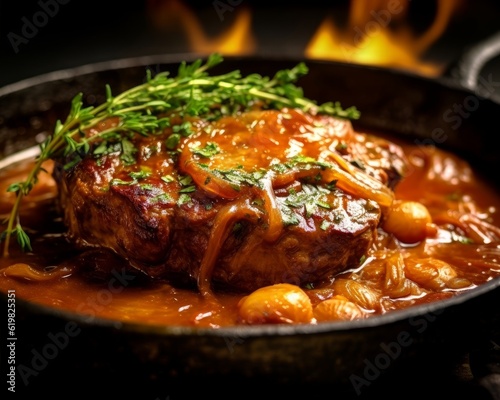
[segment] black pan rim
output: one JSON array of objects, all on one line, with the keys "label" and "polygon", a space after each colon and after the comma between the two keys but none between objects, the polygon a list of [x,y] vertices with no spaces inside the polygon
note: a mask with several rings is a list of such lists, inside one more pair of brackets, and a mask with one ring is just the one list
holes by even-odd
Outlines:
[{"label": "black pan rim", "polygon": [[[0,87],[0,97],[41,84],[74,78],[79,76],[112,70],[161,65],[177,65],[184,61],[189,63],[199,59],[206,59],[210,53],[196,53],[191,52],[185,53],[155,54],[124,58],[119,58],[56,70],[27,78]],[[445,75],[436,77],[421,75],[403,68],[379,66],[366,64],[354,64],[342,61],[322,58],[313,58],[301,56],[262,55],[223,55],[224,61],[242,61],[283,62],[288,63],[292,66],[299,62],[304,62],[308,64],[318,64],[342,66],[351,69],[371,70],[391,75],[405,76],[412,79],[434,83],[449,89],[455,89],[466,94],[478,95],[471,90],[461,85],[458,79]]]},{"label": "black pan rim", "polygon": [[[498,289],[500,285],[500,278],[496,278],[488,282],[447,299],[410,307],[406,309],[391,311],[381,315],[372,316],[364,319],[349,321],[340,321],[324,322],[316,324],[300,324],[240,325],[221,327],[193,327],[178,325],[143,324],[80,314],[75,312],[32,302],[22,298],[16,298],[16,306],[19,310],[23,309],[47,316],[74,322],[82,327],[107,328],[128,333],[154,335],[159,337],[182,336],[192,336],[235,337],[241,338],[285,336],[328,334],[344,334],[376,328],[382,328],[428,315],[439,315],[447,310],[464,304],[486,294]],[[6,293],[1,293],[3,299],[7,298]]]}]

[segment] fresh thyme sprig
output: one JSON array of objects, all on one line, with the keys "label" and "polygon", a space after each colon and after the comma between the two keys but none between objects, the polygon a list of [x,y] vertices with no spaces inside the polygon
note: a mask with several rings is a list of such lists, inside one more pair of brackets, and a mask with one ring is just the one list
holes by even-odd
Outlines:
[{"label": "fresh thyme sprig", "polygon": [[[38,181],[38,176],[47,160],[64,160],[66,170],[77,164],[83,157],[91,152],[93,142],[99,144],[93,151],[94,155],[104,154],[108,143],[120,152],[122,160],[129,163],[133,162],[135,149],[130,140],[134,134],[149,135],[160,132],[171,124],[168,115],[176,115],[202,116],[207,119],[215,119],[221,116],[248,109],[257,102],[265,108],[299,108],[307,112],[322,113],[343,118],[359,119],[359,111],[354,107],[343,109],[337,101],[319,104],[305,97],[302,88],[295,85],[296,80],[309,72],[305,63],[300,63],[293,68],[279,71],[271,78],[254,73],[243,77],[239,70],[210,77],[207,71],[224,60],[220,54],[214,53],[207,57],[206,61],[199,59],[189,64],[185,62],[181,63],[176,76],[172,78],[167,71],[154,76],[148,71],[146,82],[113,96],[110,87],[106,85],[106,101],[98,106],[83,107],[82,94],[76,95],[72,101],[70,111],[65,121],[57,121],[53,133],[40,146],[40,153],[33,168],[24,181],[10,185],[7,191],[16,193],[15,202],[0,238],[4,243],[3,255],[7,257],[11,235],[15,235],[20,246],[25,250],[31,250],[30,239],[22,227],[19,216],[22,199],[29,194]],[[117,124],[96,134],[86,136],[84,132],[110,118],[117,118]]]}]

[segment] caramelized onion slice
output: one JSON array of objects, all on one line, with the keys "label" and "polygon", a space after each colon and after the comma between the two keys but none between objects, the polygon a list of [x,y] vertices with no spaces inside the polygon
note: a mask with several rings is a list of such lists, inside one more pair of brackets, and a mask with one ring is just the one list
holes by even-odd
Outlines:
[{"label": "caramelized onion slice", "polygon": [[24,280],[38,282],[53,280],[65,277],[71,274],[72,270],[66,267],[60,268],[55,268],[51,271],[47,272],[37,270],[28,264],[22,263],[16,263],[5,268],[2,272],[3,275],[8,277],[13,278],[20,280]]},{"label": "caramelized onion slice", "polygon": [[343,296],[354,303],[367,310],[376,310],[380,309],[379,302],[381,295],[373,289],[362,283],[352,280],[341,278],[334,281],[333,287],[336,294]]},{"label": "caramelized onion slice", "polygon": [[184,173],[189,174],[198,187],[209,195],[226,199],[235,199],[240,196],[241,185],[230,182],[218,176],[213,171],[204,168],[198,163],[191,158],[189,147],[185,146],[180,156],[179,169]]},{"label": "caramelized onion slice", "polygon": [[198,286],[200,293],[206,296],[211,296],[211,289],[210,285],[212,273],[214,268],[217,257],[224,242],[226,240],[234,225],[237,221],[248,220],[259,217],[259,211],[250,206],[245,200],[234,204],[229,204],[220,210],[214,222],[211,232],[206,251],[202,260],[199,271],[198,280]]},{"label": "caramelized onion slice", "polygon": [[381,207],[387,207],[391,205],[395,197],[394,192],[381,182],[349,163],[340,155],[333,152],[326,153],[338,165],[338,169],[334,164],[331,168],[326,168],[321,174],[324,181],[328,182],[337,181],[337,187],[355,196],[376,201]]},{"label": "caramelized onion slice", "polygon": [[406,276],[424,288],[436,291],[440,291],[446,288],[453,289],[459,289],[467,287],[471,285],[471,282],[467,279],[459,277],[455,269],[449,264],[441,260],[431,257],[417,259],[413,258],[409,258],[405,259],[406,272]]},{"label": "caramelized onion slice", "polygon": [[262,189],[257,190],[264,202],[264,206],[267,220],[268,228],[264,237],[265,240],[272,242],[278,239],[283,229],[283,223],[281,213],[278,204],[277,204],[273,188],[271,176],[268,174],[262,181]]},{"label": "caramelized onion slice", "polygon": [[364,318],[366,313],[356,304],[345,297],[340,295],[336,295],[331,298],[320,302],[314,309],[314,316],[318,322],[322,322],[339,320],[348,321]]},{"label": "caramelized onion slice", "polygon": [[385,261],[385,265],[384,292],[388,294],[390,298],[400,298],[412,295],[418,295],[419,293],[418,289],[414,282],[410,280],[406,277],[404,259],[400,252],[394,252],[389,255]]},{"label": "caramelized onion slice", "polygon": [[355,167],[342,158],[341,156],[328,151],[328,155],[332,155],[334,159],[335,163],[328,163],[328,166],[307,164],[298,164],[292,169],[281,174],[276,174],[273,178],[273,187],[281,187],[291,183],[295,180],[320,176],[321,182],[327,184],[335,181],[337,187],[354,196],[376,201],[381,207],[389,207],[392,203],[395,197],[394,192],[381,182]]}]

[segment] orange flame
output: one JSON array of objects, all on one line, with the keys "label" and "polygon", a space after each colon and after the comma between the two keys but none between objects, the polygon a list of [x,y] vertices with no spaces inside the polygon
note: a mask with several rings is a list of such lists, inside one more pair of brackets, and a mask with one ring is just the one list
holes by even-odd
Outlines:
[{"label": "orange flame", "polygon": [[[251,54],[255,49],[255,41],[251,31],[251,14],[248,8],[241,6],[234,10],[235,14],[235,19],[231,26],[221,34],[214,37],[210,37],[205,33],[199,18],[193,11],[179,0],[150,0],[149,6],[153,23],[158,27],[179,28],[185,32],[190,46],[190,50],[199,53],[209,53],[216,52],[229,55]],[[218,24],[223,22],[217,19]],[[215,12],[213,18],[217,18]]]},{"label": "orange flame", "polygon": [[305,51],[305,55],[310,58],[317,58],[406,69],[426,75],[431,76],[441,74],[443,67],[434,63],[422,61],[422,57],[429,48],[445,31],[454,12],[460,4],[452,1],[437,1],[437,11],[433,22],[423,34],[417,35],[413,33],[407,21],[410,0],[374,0],[370,1],[362,0],[351,0],[347,28],[342,31],[336,27],[331,16],[327,16],[310,41]]},{"label": "orange flame", "polygon": [[[444,66],[422,60],[426,52],[444,33],[453,15],[463,5],[463,0],[450,1],[446,0],[436,0],[436,10],[434,18],[423,33],[415,33],[410,24],[410,0],[351,0],[346,27],[342,29],[335,24],[332,15],[327,15],[310,40],[304,51],[306,58],[316,58],[405,69],[425,75],[433,76],[441,74]],[[222,26],[224,18],[214,12],[210,14],[197,14],[180,0],[148,0],[149,15],[154,25],[158,28],[182,34],[181,41],[187,40],[189,51],[207,54],[213,52],[230,55],[246,55],[255,53],[257,48],[255,39],[252,32],[252,12],[244,4],[237,7],[230,6],[231,2],[225,3],[225,16],[231,17],[231,23],[218,35],[208,35],[202,21],[202,15],[212,28]]]}]

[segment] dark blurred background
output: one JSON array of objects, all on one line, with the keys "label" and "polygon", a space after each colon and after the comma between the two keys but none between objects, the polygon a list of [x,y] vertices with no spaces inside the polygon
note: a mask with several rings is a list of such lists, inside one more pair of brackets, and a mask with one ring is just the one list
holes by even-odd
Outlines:
[{"label": "dark blurred background", "polygon": [[[200,2],[185,0],[141,0],[119,1],[75,0],[0,0],[0,86],[48,72],[101,61],[146,55],[167,54],[178,55],[179,59],[188,54],[218,51],[228,54],[249,54],[297,58],[308,57],[334,59],[345,62],[358,62],[404,68],[416,73],[438,77],[468,49],[500,30],[500,2],[493,0],[472,1],[458,0],[402,0],[340,1],[330,2],[311,0],[293,5],[289,2],[254,2],[243,0],[216,0]],[[498,63],[495,59],[486,66],[491,71],[498,71]]]}]

